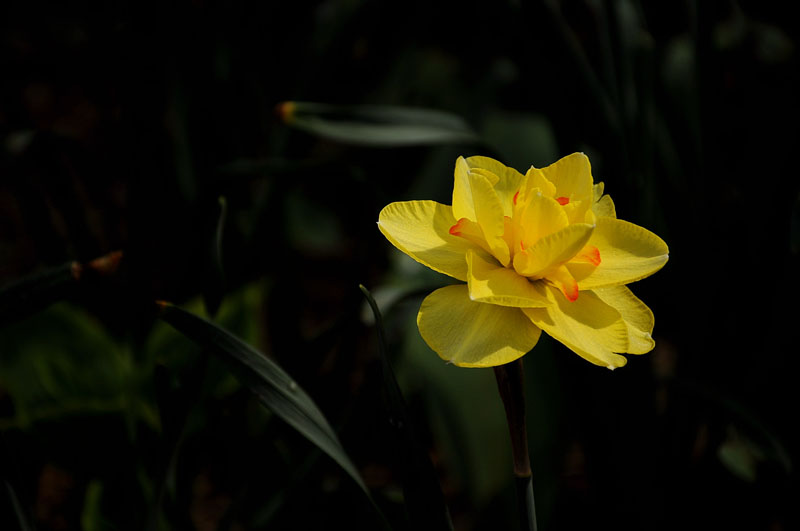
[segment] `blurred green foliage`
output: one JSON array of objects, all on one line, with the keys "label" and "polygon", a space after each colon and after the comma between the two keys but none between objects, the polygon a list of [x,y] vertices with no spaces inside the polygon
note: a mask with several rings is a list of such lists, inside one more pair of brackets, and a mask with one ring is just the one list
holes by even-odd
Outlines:
[{"label": "blurred green foliage", "polygon": [[[746,1],[662,3],[621,0],[467,2],[448,8],[425,2],[361,0],[143,5],[125,2],[63,4],[37,1],[6,3],[0,10],[0,288],[39,286],[59,302],[41,294],[0,306],[0,474],[8,488],[0,494],[0,528],[73,529],[375,529],[381,518],[352,480],[313,445],[261,406],[220,360],[157,320],[153,300],[167,300],[209,318],[263,352],[283,368],[319,404],[392,529],[413,528],[402,494],[403,472],[380,393],[386,391],[373,325],[358,284],[371,288],[383,312],[389,353],[419,445],[431,456],[456,530],[514,529],[517,524],[507,429],[491,372],[447,367],[420,339],[414,319],[423,295],[449,281],[396,252],[374,227],[380,208],[394,200],[431,199],[449,204],[454,160],[460,155],[487,154],[516,167],[543,166],[573,151],[586,152],[622,218],[652,229],[670,244],[671,260],[660,274],[632,287],[655,311],[657,349],[613,373],[591,366],[545,337],[525,359],[530,443],[541,529],[797,528],[796,344],[791,333],[797,322],[800,207],[794,155],[798,141],[798,27],[790,5]],[[70,276],[50,276],[52,291],[39,274],[75,261],[84,264],[119,248],[125,254],[120,270],[70,283]],[[285,101],[307,102],[292,122],[279,114]]]}]

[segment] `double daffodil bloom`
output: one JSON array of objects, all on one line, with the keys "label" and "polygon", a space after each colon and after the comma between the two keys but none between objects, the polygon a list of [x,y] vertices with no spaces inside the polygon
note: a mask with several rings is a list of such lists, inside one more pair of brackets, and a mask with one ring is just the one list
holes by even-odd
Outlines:
[{"label": "double daffodil bloom", "polygon": [[439,288],[423,300],[417,320],[422,339],[443,359],[463,367],[491,367],[511,362],[533,349],[543,330],[588,361],[611,369],[625,365],[627,359],[618,353],[643,354],[655,347],[651,335],[655,321],[651,310],[625,286],[657,272],[668,261],[668,247],[661,238],[640,226],[618,219],[610,196],[603,194],[603,182],[594,184],[589,160],[583,153],[572,154],[543,169],[531,167],[525,175],[490,158],[477,156],[456,160],[452,207],[432,201],[393,202],[379,213],[379,229],[394,246],[425,266],[467,283]]}]

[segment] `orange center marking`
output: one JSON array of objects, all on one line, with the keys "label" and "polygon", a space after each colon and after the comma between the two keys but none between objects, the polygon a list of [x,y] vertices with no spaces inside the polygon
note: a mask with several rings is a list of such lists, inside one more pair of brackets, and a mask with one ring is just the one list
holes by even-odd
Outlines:
[{"label": "orange center marking", "polygon": [[564,205],[568,204],[570,201],[568,197],[562,197],[559,197],[556,199],[559,204],[563,206]]},{"label": "orange center marking", "polygon": [[577,283],[572,284],[574,285],[569,286],[565,286],[562,291],[567,299],[571,302],[576,301],[579,295],[579,292]]},{"label": "orange center marking", "polygon": [[456,236],[460,236],[461,232],[462,224],[468,219],[466,218],[462,218],[457,221],[457,223],[450,227],[449,232],[452,235]]},{"label": "orange center marking", "polygon": [[592,264],[596,266],[601,263],[601,259],[599,251],[596,247],[592,246],[590,250],[586,254],[588,261]]}]

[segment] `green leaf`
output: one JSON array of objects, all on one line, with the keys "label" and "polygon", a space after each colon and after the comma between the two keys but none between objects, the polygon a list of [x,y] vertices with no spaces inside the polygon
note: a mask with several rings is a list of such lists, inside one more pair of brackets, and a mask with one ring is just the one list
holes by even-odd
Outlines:
[{"label": "green leaf", "polygon": [[280,367],[262,354],[227,331],[208,321],[174,306],[163,303],[160,318],[193,341],[219,355],[233,370],[242,383],[250,389],[264,405],[303,435],[340,465],[369,497],[369,493],[356,468],[344,450],[335,432],[310,396]]},{"label": "green leaf", "polygon": [[0,430],[12,427],[25,428],[32,423],[61,418],[65,416],[91,414],[130,414],[154,428],[158,423],[155,412],[141,391],[143,378],[150,371],[133,362],[130,350],[113,338],[89,313],[74,305],[62,302],[28,318],[8,325],[0,329],[0,387],[7,391],[14,403],[14,416],[0,418]]},{"label": "green leaf", "polygon": [[211,316],[216,315],[225,294],[226,280],[223,264],[222,243],[227,215],[227,199],[221,195],[218,199],[219,212],[208,247],[208,266],[202,296],[207,313]]},{"label": "green leaf", "polygon": [[394,147],[420,145],[464,143],[470,144],[477,143],[481,140],[464,120],[457,116],[446,112],[430,109],[372,105],[343,106],[306,102],[285,102],[278,107],[279,112],[285,123],[293,127],[317,136],[344,143],[366,146],[381,147]]},{"label": "green leaf", "polygon": [[419,302],[408,301],[403,312],[398,312],[404,324],[402,363],[397,370],[398,377],[406,389],[416,389],[430,406],[430,424],[433,435],[442,449],[441,455],[444,465],[467,490],[470,498],[478,506],[487,505],[501,493],[509,482],[508,465],[511,461],[511,451],[507,439],[497,435],[508,432],[502,402],[497,399],[497,386],[487,371],[467,370],[443,362],[430,349],[420,336],[416,323]]},{"label": "green leaf", "polygon": [[78,278],[77,262],[70,262],[60,266],[27,276],[11,284],[0,289],[0,325],[13,321],[20,320],[66,297]]},{"label": "green leaf", "polygon": [[405,502],[412,527],[418,529],[436,529],[453,530],[453,525],[436,472],[428,454],[419,444],[409,421],[406,405],[387,355],[387,349],[381,313],[375,300],[367,289],[362,285],[358,285],[371,307],[375,319],[383,379],[382,386],[384,407],[386,411],[388,423],[394,436],[394,446],[393,450],[402,479]]},{"label": "green leaf", "polygon": [[33,531],[33,527],[21,506],[13,488],[8,482],[4,480],[4,484],[19,525],[19,529],[22,531]]},{"label": "green leaf", "polygon": [[47,307],[55,302],[68,298],[73,295],[77,284],[86,280],[93,280],[114,274],[119,269],[122,258],[122,251],[115,251],[86,263],[70,262],[26,276],[0,288],[0,326],[13,321],[19,321]]},{"label": "green leaf", "polygon": [[764,453],[757,445],[742,434],[732,424],[728,429],[728,434],[726,440],[717,448],[717,457],[730,472],[744,481],[751,483],[756,482],[759,463],[765,459]]},{"label": "green leaf", "polygon": [[93,480],[88,483],[84,497],[84,503],[81,515],[81,526],[84,531],[100,531],[112,527],[106,523],[102,515],[102,508],[103,486],[102,482],[98,480]]}]

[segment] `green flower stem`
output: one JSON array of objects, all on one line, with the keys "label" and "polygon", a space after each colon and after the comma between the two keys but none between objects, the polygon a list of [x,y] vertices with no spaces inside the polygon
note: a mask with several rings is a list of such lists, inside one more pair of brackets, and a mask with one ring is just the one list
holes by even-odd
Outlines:
[{"label": "green flower stem", "polygon": [[513,362],[494,368],[499,392],[505,408],[512,448],[515,481],[521,525],[521,529],[529,531],[536,531],[537,527],[536,521],[531,468],[528,447],[525,416],[524,372],[521,358]]}]

